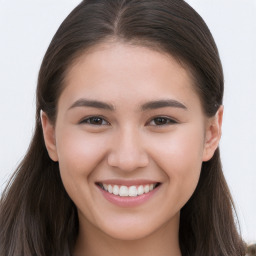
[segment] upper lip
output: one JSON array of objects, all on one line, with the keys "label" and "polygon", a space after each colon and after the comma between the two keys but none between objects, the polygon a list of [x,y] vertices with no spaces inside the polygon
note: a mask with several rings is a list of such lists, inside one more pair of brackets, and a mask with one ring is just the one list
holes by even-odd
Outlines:
[{"label": "upper lip", "polygon": [[126,186],[139,185],[143,185],[159,183],[161,182],[154,180],[138,179],[133,180],[115,179],[107,179],[105,180],[101,180],[96,182],[96,184],[99,183],[103,184],[116,185],[122,185]]}]

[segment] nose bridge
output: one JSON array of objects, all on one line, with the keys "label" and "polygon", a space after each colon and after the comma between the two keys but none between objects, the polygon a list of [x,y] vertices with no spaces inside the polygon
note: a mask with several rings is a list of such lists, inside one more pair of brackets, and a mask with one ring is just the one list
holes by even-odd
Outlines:
[{"label": "nose bridge", "polygon": [[131,171],[147,166],[148,162],[148,157],[144,147],[143,146],[143,139],[141,133],[138,128],[127,126],[119,130],[118,134],[113,138],[113,143],[111,147],[111,151],[108,157],[108,162],[110,166],[116,167],[124,171]]}]

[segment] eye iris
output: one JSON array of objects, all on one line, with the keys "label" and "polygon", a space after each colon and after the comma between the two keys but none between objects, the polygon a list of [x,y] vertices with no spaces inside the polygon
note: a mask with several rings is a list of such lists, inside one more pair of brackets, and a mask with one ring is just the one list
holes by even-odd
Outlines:
[{"label": "eye iris", "polygon": [[97,117],[94,117],[90,118],[90,123],[93,124],[99,125],[102,124],[103,120],[102,122],[102,118]]},{"label": "eye iris", "polygon": [[167,123],[167,119],[165,118],[158,117],[160,118],[155,118],[155,124],[158,125],[163,125]]}]

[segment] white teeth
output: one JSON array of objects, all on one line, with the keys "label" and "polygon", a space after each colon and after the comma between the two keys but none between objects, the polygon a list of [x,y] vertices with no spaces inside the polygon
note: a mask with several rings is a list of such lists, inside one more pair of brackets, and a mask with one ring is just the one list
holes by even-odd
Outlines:
[{"label": "white teeth", "polygon": [[119,187],[118,185],[102,184],[101,185],[102,188],[106,191],[112,194],[121,196],[122,197],[128,196],[133,197],[135,197],[151,191],[156,187],[157,183],[153,184],[151,184],[135,186],[135,185],[127,187],[128,186],[123,186],[123,185]]},{"label": "white teeth", "polygon": [[108,188],[108,192],[111,193],[113,192],[112,186],[110,185],[108,185],[107,188]]},{"label": "white teeth", "polygon": [[144,188],[144,193],[148,193],[149,191],[149,185],[146,185]]},{"label": "white teeth", "polygon": [[142,195],[144,192],[143,184],[142,186],[141,184],[138,188],[138,195]]},{"label": "white teeth", "polygon": [[137,192],[138,194],[136,187],[137,186],[130,186],[129,189],[129,196],[137,196]]},{"label": "white teeth", "polygon": [[129,195],[129,191],[127,186],[121,186],[119,190],[119,195],[122,196],[128,196]]},{"label": "white teeth", "polygon": [[114,185],[113,190],[113,194],[118,195],[119,195],[119,187],[116,185]]},{"label": "white teeth", "polygon": [[108,186],[105,184],[103,184],[104,189],[107,191],[108,191]]}]

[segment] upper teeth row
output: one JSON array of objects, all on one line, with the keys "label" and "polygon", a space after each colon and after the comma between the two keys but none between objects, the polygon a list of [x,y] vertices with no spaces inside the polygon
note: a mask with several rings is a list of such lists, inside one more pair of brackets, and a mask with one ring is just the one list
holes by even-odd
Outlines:
[{"label": "upper teeth row", "polygon": [[128,187],[123,185],[119,187],[118,185],[102,184],[102,188],[106,191],[115,195],[124,196],[129,196],[133,197],[139,195],[143,195],[141,194],[147,193],[151,191],[155,188],[156,184],[152,184],[142,185],[137,186],[137,187],[133,185]]}]

